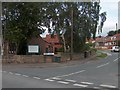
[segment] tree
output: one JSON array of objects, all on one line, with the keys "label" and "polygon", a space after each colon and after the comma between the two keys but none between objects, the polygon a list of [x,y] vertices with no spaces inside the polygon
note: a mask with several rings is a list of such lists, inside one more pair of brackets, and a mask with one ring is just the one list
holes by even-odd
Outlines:
[{"label": "tree", "polygon": [[109,31],[108,34],[108,36],[112,36],[115,35],[115,31]]},{"label": "tree", "polygon": [[[73,51],[76,52],[83,51],[85,45],[86,39],[86,38],[89,39],[92,37],[95,39],[99,17],[100,7],[99,2],[55,2],[37,3],[24,3],[20,2],[22,3],[4,3],[3,6],[3,15],[5,15],[7,25],[7,29],[5,32],[7,36],[6,39],[10,41],[10,42],[14,42],[18,48],[18,54],[25,54],[26,51],[27,42],[29,41],[31,37],[36,36],[45,31],[42,27],[43,26],[47,27],[49,31],[50,34],[54,34],[55,33],[59,34],[59,38],[63,37],[62,38],[62,40],[64,44],[64,49],[66,53],[68,47],[71,47],[71,26],[73,26]],[[101,14],[102,26],[105,21],[105,13]],[[71,15],[71,11],[73,8],[73,18]],[[52,23],[52,26],[49,24]],[[24,50],[26,50],[25,51],[21,51]]]},{"label": "tree", "polygon": [[41,21],[43,17],[40,16],[44,13],[44,9],[43,9],[46,4],[47,3],[40,4],[42,3],[33,3],[23,2],[25,3],[21,2],[17,2],[15,3],[3,3],[3,15],[5,19],[6,25],[6,30],[4,30],[5,35],[4,36],[5,40],[6,40],[11,43],[15,43],[16,47],[17,54],[26,54],[27,50],[27,45],[28,41],[32,38],[30,37],[38,36],[41,30],[42,33],[43,31],[43,30],[38,28],[39,24],[41,24]]},{"label": "tree", "polygon": [[107,35],[108,36],[112,36],[116,34],[120,34],[120,29],[116,30],[113,30],[108,32]]}]

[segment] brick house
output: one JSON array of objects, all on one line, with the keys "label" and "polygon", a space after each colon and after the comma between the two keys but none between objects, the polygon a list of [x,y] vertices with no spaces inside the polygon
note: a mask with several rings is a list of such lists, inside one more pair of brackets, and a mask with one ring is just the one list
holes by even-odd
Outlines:
[{"label": "brick house", "polygon": [[61,43],[58,35],[56,34],[52,36],[49,34],[48,35],[47,34],[45,38],[42,38],[47,42],[52,45],[53,52],[55,52],[59,49],[62,48],[62,43]]},{"label": "brick house", "polygon": [[96,48],[102,48],[111,49],[113,45],[114,46],[117,45],[116,41],[120,40],[120,34],[116,34],[113,36],[109,36],[98,38],[100,37],[96,38],[95,42],[96,44]]},{"label": "brick house", "polygon": [[52,45],[48,42],[44,40],[41,36],[37,36],[39,37],[32,37],[30,41],[29,42],[30,45],[39,45],[40,49],[40,54],[42,54],[47,52],[51,53],[49,52],[53,52],[52,47]]}]

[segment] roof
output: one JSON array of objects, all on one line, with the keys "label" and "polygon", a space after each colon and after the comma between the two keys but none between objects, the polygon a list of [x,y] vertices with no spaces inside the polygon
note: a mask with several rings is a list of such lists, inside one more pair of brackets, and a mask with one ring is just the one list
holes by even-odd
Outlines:
[{"label": "roof", "polygon": [[120,34],[116,34],[113,36],[119,36],[120,38]]},{"label": "roof", "polygon": [[48,35],[47,34],[45,38],[42,39],[46,41],[46,42],[53,43],[59,43],[60,42],[59,38],[57,34],[54,35],[54,37],[50,37],[52,36],[49,34]]}]

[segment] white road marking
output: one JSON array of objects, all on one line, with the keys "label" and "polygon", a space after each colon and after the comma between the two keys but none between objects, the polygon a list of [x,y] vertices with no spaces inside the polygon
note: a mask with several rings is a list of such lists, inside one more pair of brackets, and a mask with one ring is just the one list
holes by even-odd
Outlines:
[{"label": "white road marking", "polygon": [[7,72],[5,71],[1,71],[5,73]]},{"label": "white road marking", "polygon": [[78,82],[74,80],[65,79],[65,81],[72,82]]},{"label": "white road marking", "polygon": [[35,79],[41,79],[38,77],[32,77]]},{"label": "white road marking", "polygon": [[82,84],[86,84],[91,85],[95,83],[85,82],[81,82]]},{"label": "white road marking", "polygon": [[72,84],[75,86],[84,87],[88,87],[88,85],[76,84]]},{"label": "white road marking", "polygon": [[104,85],[102,84],[99,86],[109,88],[116,88],[116,86],[108,85]]},{"label": "white road marking", "polygon": [[53,82],[55,80],[49,79],[43,79],[47,81]]},{"label": "white road marking", "polygon": [[58,82],[58,83],[67,84],[69,84],[69,82],[59,81]]},{"label": "white road marking", "polygon": [[102,65],[95,67],[98,68],[108,65],[110,63],[105,63],[107,64],[102,64]]},{"label": "white road marking", "polygon": [[21,76],[28,77],[30,76],[24,75]]},{"label": "white road marking", "polygon": [[100,87],[92,87],[95,89],[100,89]]},{"label": "white road marking", "polygon": [[14,74],[11,72],[9,72],[9,74]]},{"label": "white road marking", "polygon": [[114,60],[115,61],[113,62],[118,61],[119,58],[118,58]]},{"label": "white road marking", "polygon": [[114,62],[119,60],[117,59],[120,59],[120,57],[116,59],[115,58]]},{"label": "white road marking", "polygon": [[85,71],[87,70],[82,70],[77,72],[76,72],[64,75],[58,76],[55,77],[64,77],[69,76],[80,73]]},{"label": "white road marking", "polygon": [[16,73],[14,74],[20,76],[22,74]]},{"label": "white road marking", "polygon": [[54,77],[51,79],[60,80],[61,80],[61,78]]}]

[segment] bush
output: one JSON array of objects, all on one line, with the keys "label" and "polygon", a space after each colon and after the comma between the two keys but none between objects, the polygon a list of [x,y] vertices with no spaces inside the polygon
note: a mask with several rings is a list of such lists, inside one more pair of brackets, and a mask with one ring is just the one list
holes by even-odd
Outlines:
[{"label": "bush", "polygon": [[91,48],[91,51],[93,51],[97,52],[97,49],[95,48]]},{"label": "bush", "polygon": [[64,52],[64,48],[62,47],[63,48],[59,48],[58,47],[57,52]]}]

